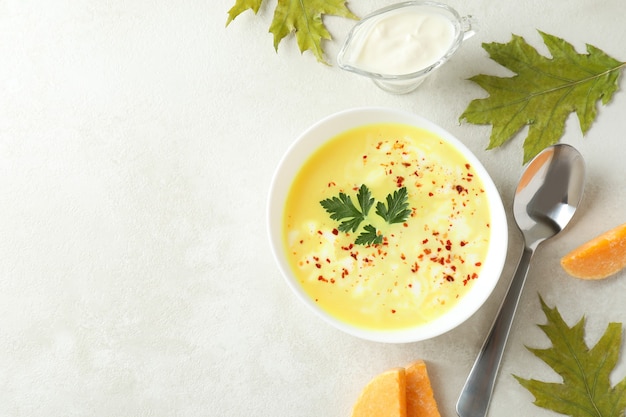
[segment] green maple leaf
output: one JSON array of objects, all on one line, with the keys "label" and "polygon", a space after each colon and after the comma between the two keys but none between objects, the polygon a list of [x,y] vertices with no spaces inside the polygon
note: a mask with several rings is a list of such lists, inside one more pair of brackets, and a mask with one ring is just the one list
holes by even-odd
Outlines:
[{"label": "green maple leaf", "polygon": [[587,44],[587,54],[578,54],[572,45],[562,39],[539,31],[552,57],[548,58],[540,54],[521,37],[514,35],[508,44],[493,43],[483,44],[483,48],[489,53],[490,58],[517,74],[511,77],[499,77],[480,74],[469,79],[488,91],[489,97],[472,101],[459,119],[475,124],[492,124],[492,129],[488,149],[499,147],[509,140],[525,126],[529,125],[528,135],[523,143],[525,164],[546,147],[558,142],[564,134],[566,120],[570,113],[576,112],[583,135],[588,131],[597,115],[597,102],[608,103],[617,89],[619,76],[626,63],[615,60],[596,47]]},{"label": "green maple leaf", "polygon": [[257,14],[263,0],[236,0],[235,4],[228,12],[229,17],[227,21],[226,26],[240,14],[247,10],[252,10],[256,14]]},{"label": "green maple leaf", "polygon": [[621,346],[622,328],[621,323],[610,323],[603,335],[594,347],[589,348],[584,341],[584,316],[573,328],[567,325],[556,308],[549,308],[542,299],[541,304],[547,319],[547,324],[539,326],[552,342],[552,347],[545,349],[527,348],[547,364],[562,377],[562,383],[551,383],[514,376],[520,383],[534,395],[536,405],[571,417],[614,417],[623,416],[626,406],[626,377],[612,388],[609,377],[617,363]]},{"label": "green maple leaf", "polygon": [[[319,62],[326,63],[322,41],[333,39],[323,21],[323,15],[331,15],[354,19],[359,19],[345,6],[345,0],[278,0],[269,30],[273,34],[275,51],[277,50],[281,41],[294,32],[299,49],[303,53],[308,50],[312,52]],[[256,14],[263,0],[236,0],[236,4],[228,12],[229,16],[227,25],[245,10],[252,10]]]}]

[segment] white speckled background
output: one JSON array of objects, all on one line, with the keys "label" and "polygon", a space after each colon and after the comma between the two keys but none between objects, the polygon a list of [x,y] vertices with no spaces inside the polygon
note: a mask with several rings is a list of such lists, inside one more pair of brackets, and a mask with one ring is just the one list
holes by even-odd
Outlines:
[{"label": "white speckled background", "polygon": [[[417,113],[447,128],[473,150],[493,176],[508,210],[521,168],[521,135],[503,149],[485,151],[490,128],[458,123],[458,118],[470,100],[485,93],[465,79],[480,72],[505,75],[479,45],[483,42],[507,42],[514,32],[545,52],[536,28],[567,39],[582,52],[588,42],[620,60],[626,60],[626,3],[622,0],[449,0],[451,6],[480,20],[480,32],[412,95],[392,96],[334,66],[321,65],[308,53],[301,57],[292,38],[282,42],[276,54],[268,30],[275,2],[267,0],[256,17],[249,11],[224,28],[231,0],[132,1],[0,0],[0,416],[258,416],[345,417],[366,381],[379,372],[421,358],[427,361],[443,417],[453,417],[455,401],[506,287],[521,250],[521,240],[512,223],[509,260],[502,281],[486,305],[462,327],[428,342],[390,346],[360,340],[340,333],[315,317],[291,295],[271,257],[264,223],[266,197],[272,173],[283,152],[299,133],[324,116],[355,106],[387,106]],[[616,95],[583,139],[574,116],[569,119],[564,140],[580,149],[588,163],[588,181],[582,208],[567,232],[542,246],[534,260],[492,402],[490,416],[553,416],[532,404],[532,397],[510,375],[547,379],[558,378],[523,345],[545,346],[547,341],[536,325],[544,320],[537,294],[557,306],[571,325],[585,314],[589,341],[594,343],[609,321],[626,322],[626,272],[601,282],[582,282],[566,276],[557,263],[561,255],[599,232],[625,222],[626,88],[623,77]],[[325,43],[331,64],[352,22],[331,16],[325,20],[336,41]],[[392,2],[376,0],[350,1],[352,11],[361,16]],[[626,362],[622,358],[613,379],[626,377]]]}]

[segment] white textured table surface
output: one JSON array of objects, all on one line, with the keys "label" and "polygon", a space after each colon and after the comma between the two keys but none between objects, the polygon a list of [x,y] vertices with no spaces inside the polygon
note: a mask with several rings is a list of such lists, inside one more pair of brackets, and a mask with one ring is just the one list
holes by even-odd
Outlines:
[{"label": "white textured table surface", "polygon": [[[225,29],[226,13],[235,0],[127,1],[0,0],[0,416],[254,416],[346,417],[363,385],[377,373],[421,358],[427,361],[443,417],[453,417],[456,399],[506,287],[521,250],[521,240],[510,219],[510,253],[503,278],[486,305],[463,326],[431,341],[400,345],[373,344],[341,333],[316,318],[289,291],[271,257],[264,221],[266,197],[273,170],[287,147],[304,129],[326,115],[355,106],[386,106],[418,113],[453,133],[475,152],[495,179],[508,211],[521,169],[521,135],[499,150],[485,151],[490,128],[457,122],[470,100],[485,94],[466,78],[479,73],[506,74],[482,50],[481,42],[508,42],[514,32],[544,52],[536,28],[566,39],[582,53],[587,42],[620,60],[626,60],[626,3],[622,0],[502,0],[450,1],[450,5],[479,19],[481,31],[415,93],[395,97],[336,67],[334,58],[353,21],[334,17],[325,19],[336,40],[325,44],[331,66],[318,64],[310,53],[301,56],[292,37],[282,42],[276,54],[268,30],[275,2],[264,4],[257,17],[247,11]],[[626,86],[622,76],[619,90],[583,139],[575,116],[569,119],[563,141],[578,147],[587,161],[588,179],[582,208],[565,234],[541,246],[533,263],[503,362],[490,416],[550,416],[554,414],[532,405],[533,398],[510,375],[559,380],[523,346],[547,346],[548,341],[535,324],[544,322],[537,295],[559,308],[570,325],[586,314],[588,340],[593,344],[609,321],[626,322],[626,272],[601,282],[584,282],[566,276],[557,263],[561,255],[601,231],[625,222]],[[366,0],[349,2],[350,9],[360,17],[391,2]],[[617,380],[626,376],[626,362],[623,358],[612,376]]]}]

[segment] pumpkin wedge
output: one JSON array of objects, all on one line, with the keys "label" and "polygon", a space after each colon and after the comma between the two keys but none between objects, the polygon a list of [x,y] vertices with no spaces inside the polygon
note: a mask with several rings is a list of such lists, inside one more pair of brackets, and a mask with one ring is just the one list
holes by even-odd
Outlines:
[{"label": "pumpkin wedge", "polygon": [[362,391],[353,408],[352,417],[406,417],[407,402],[406,401],[406,374],[404,368],[395,368],[377,375],[369,382]]},{"label": "pumpkin wedge", "polygon": [[425,362],[423,360],[419,360],[406,367],[406,386],[407,392],[406,396],[407,406],[407,417],[440,417],[440,415],[428,374]]},{"label": "pumpkin wedge", "polygon": [[561,258],[561,265],[566,272],[572,276],[582,279],[603,279],[615,274],[626,267],[626,223],[601,234],[573,250]]},{"label": "pumpkin wedge", "polygon": [[422,359],[414,362],[405,368],[394,368],[375,377],[366,385],[356,402],[353,409],[352,417],[440,417],[425,363]]}]

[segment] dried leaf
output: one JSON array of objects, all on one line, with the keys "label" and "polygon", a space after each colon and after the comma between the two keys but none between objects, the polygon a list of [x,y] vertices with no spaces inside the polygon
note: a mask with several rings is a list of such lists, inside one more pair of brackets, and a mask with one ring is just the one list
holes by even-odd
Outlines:
[{"label": "dried leaf", "polygon": [[[294,32],[300,52],[311,51],[319,62],[326,63],[322,41],[332,39],[323,21],[323,15],[331,15],[354,19],[359,19],[345,6],[345,0],[278,0],[269,30],[274,36],[274,47],[277,51],[281,41]],[[251,10],[256,14],[263,0],[236,0],[236,4],[229,10],[228,24],[244,11]]]},{"label": "dried leaf", "polygon": [[617,363],[621,347],[622,327],[621,323],[610,323],[605,332],[596,345],[589,349],[584,340],[584,318],[571,328],[564,321],[556,307],[550,308],[541,300],[542,308],[547,318],[547,324],[539,326],[552,342],[552,347],[545,349],[527,348],[562,377],[562,382],[558,383],[544,382],[533,379],[526,379],[514,376],[520,383],[534,395],[537,406],[573,417],[621,417],[626,409],[626,377],[616,385],[611,387],[610,376]]},{"label": "dried leaf", "polygon": [[263,0],[236,0],[235,5],[229,10],[228,14],[229,16],[227,21],[226,26],[240,14],[247,10],[252,10],[256,14],[257,14]]},{"label": "dried leaf", "polygon": [[460,118],[474,124],[492,124],[492,129],[488,149],[499,147],[508,141],[525,126],[530,126],[524,142],[524,163],[529,161],[546,147],[559,142],[564,133],[566,119],[573,111],[577,114],[583,135],[588,131],[597,115],[597,102],[608,103],[617,89],[619,76],[626,63],[616,60],[594,46],[587,45],[587,54],[578,54],[572,45],[562,39],[539,31],[552,57],[548,58],[540,54],[521,37],[514,35],[508,44],[492,43],[482,45],[494,61],[516,73],[513,77],[499,77],[480,74],[470,79],[488,92],[489,97],[472,101]]}]

